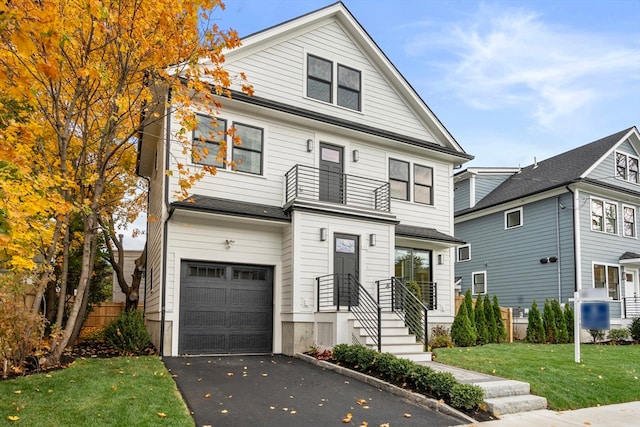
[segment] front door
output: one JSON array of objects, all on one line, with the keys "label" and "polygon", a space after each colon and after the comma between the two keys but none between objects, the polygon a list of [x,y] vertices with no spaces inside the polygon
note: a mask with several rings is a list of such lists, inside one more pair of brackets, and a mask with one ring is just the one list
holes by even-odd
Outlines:
[{"label": "front door", "polygon": [[343,148],[324,143],[320,143],[320,158],[319,167],[320,171],[319,182],[319,200],[337,203],[344,203],[344,190],[343,161]]},{"label": "front door", "polygon": [[640,292],[637,272],[633,270],[625,270],[625,297],[640,297]]},{"label": "front door", "polygon": [[357,285],[359,281],[359,237],[354,235],[342,234],[335,233],[334,238],[334,272],[336,275],[336,280],[334,286],[334,302],[341,307],[351,305],[353,306],[358,305],[359,295],[359,289]]}]

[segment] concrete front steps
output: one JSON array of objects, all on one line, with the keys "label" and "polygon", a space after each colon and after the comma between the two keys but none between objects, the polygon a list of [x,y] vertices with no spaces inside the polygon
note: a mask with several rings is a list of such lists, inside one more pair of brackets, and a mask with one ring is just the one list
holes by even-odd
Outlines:
[{"label": "concrete front steps", "polygon": [[[382,317],[381,321],[382,327],[381,331],[382,339],[382,344],[381,351],[391,353],[397,357],[411,360],[415,362],[424,362],[433,360],[430,352],[426,352],[422,343],[417,342],[415,335],[409,333],[408,327],[404,326],[404,322],[393,313],[382,313]],[[349,320],[354,340],[370,348],[377,349],[374,338],[369,333],[356,319]]]}]

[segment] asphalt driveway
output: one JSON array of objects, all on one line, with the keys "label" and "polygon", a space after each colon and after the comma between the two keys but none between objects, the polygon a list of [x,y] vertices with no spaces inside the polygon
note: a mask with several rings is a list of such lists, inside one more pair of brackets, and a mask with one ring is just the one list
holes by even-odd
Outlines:
[{"label": "asphalt driveway", "polygon": [[[418,406],[402,398],[372,386],[292,357],[277,355],[257,356],[186,357],[168,357],[164,360],[195,419],[197,427],[250,426],[275,426],[279,427],[296,426],[326,426],[365,425],[376,427],[386,424],[390,427],[409,426],[447,426],[465,424],[465,420],[448,414]],[[352,415],[350,421],[343,422],[348,413]]]}]

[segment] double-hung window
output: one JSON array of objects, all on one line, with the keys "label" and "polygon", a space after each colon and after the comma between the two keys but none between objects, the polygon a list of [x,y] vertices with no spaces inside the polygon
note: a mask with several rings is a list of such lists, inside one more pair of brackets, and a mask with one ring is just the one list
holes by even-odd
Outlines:
[{"label": "double-hung window", "polygon": [[619,286],[620,282],[620,270],[618,266],[593,263],[593,280],[594,288],[607,288],[608,296],[615,300],[619,300],[620,298]]},{"label": "double-hung window", "polygon": [[414,167],[414,202],[433,205],[433,169],[429,167],[419,165],[415,164]]},{"label": "double-hung window", "polygon": [[636,211],[635,207],[627,206],[623,206],[623,237],[637,237],[636,224]]},{"label": "double-hung window", "polygon": [[639,159],[635,157],[622,152],[615,152],[616,164],[616,169],[615,174],[616,178],[622,180],[637,184],[640,183],[640,172]]},{"label": "double-hung window", "polygon": [[603,232],[610,234],[618,234],[617,217],[617,204],[594,198],[591,201],[591,230]]},{"label": "double-hung window", "polygon": [[409,200],[409,163],[407,162],[394,159],[389,159],[389,180],[391,197],[395,199],[404,200]]},{"label": "double-hung window", "polygon": [[[361,111],[361,106],[362,80],[360,71],[350,67],[340,64],[336,64],[336,70],[333,62],[310,54],[307,57],[307,97],[330,103],[334,103],[334,97],[336,105],[357,111]],[[337,80],[334,87],[334,73],[337,73]]]},{"label": "double-hung window", "polygon": [[198,122],[197,126],[193,132],[193,138],[192,161],[199,164],[223,168],[226,155],[226,131],[227,121],[219,118],[215,119],[209,116],[201,115],[196,115]]},{"label": "double-hung window", "polygon": [[214,122],[210,116],[197,115],[198,123],[196,128],[193,132],[192,162],[196,164],[211,166],[223,169],[232,167],[225,160],[233,161],[237,171],[261,175],[263,170],[264,132],[262,128],[240,123],[232,123],[235,135],[239,140],[239,144],[227,144],[227,120],[217,118]]},{"label": "double-hung window", "polygon": [[487,294],[487,289],[486,276],[487,274],[485,270],[480,272],[472,272],[472,294],[476,295]]}]

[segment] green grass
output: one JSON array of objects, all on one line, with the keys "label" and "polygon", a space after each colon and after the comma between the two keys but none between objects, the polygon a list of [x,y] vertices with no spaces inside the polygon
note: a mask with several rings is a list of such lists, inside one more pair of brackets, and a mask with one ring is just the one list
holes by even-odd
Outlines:
[{"label": "green grass", "polygon": [[[136,425],[155,426],[193,426],[194,422],[171,377],[158,357],[152,356],[122,357],[106,359],[79,359],[69,368],[8,380],[0,381],[0,425],[31,426],[132,426]],[[20,419],[12,421],[13,416]]]},{"label": "green grass", "polygon": [[634,401],[640,400],[640,345],[615,346],[603,345],[581,345],[581,363],[574,363],[574,344],[556,345],[514,343],[512,344],[493,344],[482,346],[465,348],[435,349],[436,360],[443,363],[530,383],[532,393],[547,398],[549,407],[555,410],[564,410]]}]

